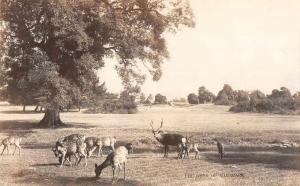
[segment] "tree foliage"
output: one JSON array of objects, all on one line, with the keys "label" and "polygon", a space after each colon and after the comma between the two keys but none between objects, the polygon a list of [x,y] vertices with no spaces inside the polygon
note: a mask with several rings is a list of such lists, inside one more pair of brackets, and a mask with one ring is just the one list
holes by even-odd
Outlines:
[{"label": "tree foliage", "polygon": [[281,87],[280,90],[276,89],[273,90],[271,94],[266,96],[261,92],[259,90],[251,92],[247,99],[239,99],[237,105],[234,106],[230,108],[230,111],[237,112],[258,112],[269,113],[286,114],[290,114],[294,112],[298,107],[297,100],[295,96],[293,97],[288,89],[284,87]]},{"label": "tree foliage", "polygon": [[193,93],[191,93],[189,94],[187,100],[188,98],[188,103],[191,104],[199,104],[199,100],[197,95]]},{"label": "tree foliage", "polygon": [[151,0],[77,0],[0,0],[0,21],[5,25],[2,29],[1,58],[4,62],[8,70],[8,93],[12,100],[17,97],[27,101],[32,95],[34,101],[36,97],[43,97],[47,108],[57,109],[62,106],[68,105],[73,98],[90,98],[99,82],[96,71],[103,66],[105,57],[115,57],[119,63],[115,68],[122,79],[125,88],[142,84],[146,77],[140,67],[145,67],[152,76],[153,80],[158,80],[161,76],[161,64],[168,56],[164,33],[168,31],[176,31],[182,26],[193,26],[193,17],[188,2],[184,0]]},{"label": "tree foliage", "polygon": [[236,104],[236,94],[235,92],[230,85],[226,84],[224,84],[223,89],[218,92],[220,93],[218,93],[214,103],[217,105],[232,105]]},{"label": "tree foliage", "polygon": [[214,102],[214,101],[216,97],[213,93],[208,90],[203,86],[199,87],[198,91],[198,95],[199,103],[203,104],[204,103],[210,103]]},{"label": "tree foliage", "polygon": [[155,95],[154,104],[167,104],[167,97],[161,94],[157,94]]}]

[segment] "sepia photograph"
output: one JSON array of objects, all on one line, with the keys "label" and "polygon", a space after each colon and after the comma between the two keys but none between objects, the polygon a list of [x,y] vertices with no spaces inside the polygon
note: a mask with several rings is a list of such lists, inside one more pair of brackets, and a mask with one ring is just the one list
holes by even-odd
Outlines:
[{"label": "sepia photograph", "polygon": [[49,185],[84,186],[96,185],[157,186],[293,186],[300,185],[300,1],[293,0],[85,0],[0,0],[0,185],[7,186],[45,186]]}]

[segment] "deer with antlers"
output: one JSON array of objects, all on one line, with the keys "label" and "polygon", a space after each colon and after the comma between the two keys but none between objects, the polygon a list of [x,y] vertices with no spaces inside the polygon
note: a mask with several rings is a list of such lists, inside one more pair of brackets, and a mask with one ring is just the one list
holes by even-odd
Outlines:
[{"label": "deer with antlers", "polygon": [[151,121],[150,125],[152,129],[152,132],[157,141],[164,145],[164,157],[168,157],[169,146],[177,146],[177,147],[180,152],[180,149],[184,146],[186,146],[187,139],[183,135],[174,133],[167,133],[159,129],[161,129],[163,125],[163,119],[160,126],[156,131],[153,126],[153,121]]}]

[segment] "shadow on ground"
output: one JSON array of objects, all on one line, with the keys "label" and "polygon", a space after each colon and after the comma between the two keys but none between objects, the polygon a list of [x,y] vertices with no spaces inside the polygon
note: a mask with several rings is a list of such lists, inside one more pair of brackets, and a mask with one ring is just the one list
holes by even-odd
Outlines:
[{"label": "shadow on ground", "polygon": [[[33,172],[24,174],[24,173],[21,171],[14,176],[18,176],[18,179],[14,182],[17,184],[28,184],[49,185],[98,185],[112,185],[112,180],[107,178],[84,177],[71,177],[57,176],[52,174],[46,175],[38,175],[37,173]],[[133,180],[127,180],[119,179],[118,181],[113,184],[116,185],[126,185],[130,186],[141,185],[141,183]]]},{"label": "shadow on ground", "polygon": [[[35,121],[17,120],[4,120],[0,121],[0,131],[2,132],[6,130],[11,130],[18,131],[36,129],[43,129],[44,127],[39,126],[39,121]],[[96,126],[91,125],[83,123],[68,123],[62,126],[56,128],[58,129],[61,128],[80,128],[84,129],[95,128]]]},{"label": "shadow on ground", "polygon": [[230,164],[234,165],[255,164],[261,164],[267,167],[274,168],[290,170],[296,170],[300,171],[300,154],[298,153],[292,153],[286,154],[288,153],[268,152],[248,152],[250,153],[244,152],[227,152],[225,155],[224,159],[220,160],[218,154],[216,153],[206,153],[201,156],[204,156],[208,162],[218,163],[226,165],[230,165]]},{"label": "shadow on ground", "polygon": [[3,110],[5,111],[1,111],[0,113],[7,114],[40,114],[43,112],[38,112],[30,110],[30,111],[15,110]]}]

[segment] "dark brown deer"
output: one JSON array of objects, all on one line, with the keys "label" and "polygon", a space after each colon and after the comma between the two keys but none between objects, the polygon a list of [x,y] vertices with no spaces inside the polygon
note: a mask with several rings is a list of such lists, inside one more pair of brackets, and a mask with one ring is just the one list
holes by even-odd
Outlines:
[{"label": "dark brown deer", "polygon": [[214,140],[217,142],[217,146],[220,157],[220,159],[223,159],[225,152],[224,151],[224,147],[222,143],[217,139]]},{"label": "dark brown deer", "polygon": [[186,145],[187,139],[183,135],[174,133],[166,133],[160,130],[162,128],[163,124],[163,120],[162,119],[160,127],[156,130],[153,127],[153,121],[151,121],[150,125],[152,129],[152,132],[157,141],[164,145],[164,157],[168,157],[169,146],[177,146],[177,147],[180,152],[181,147]]}]

